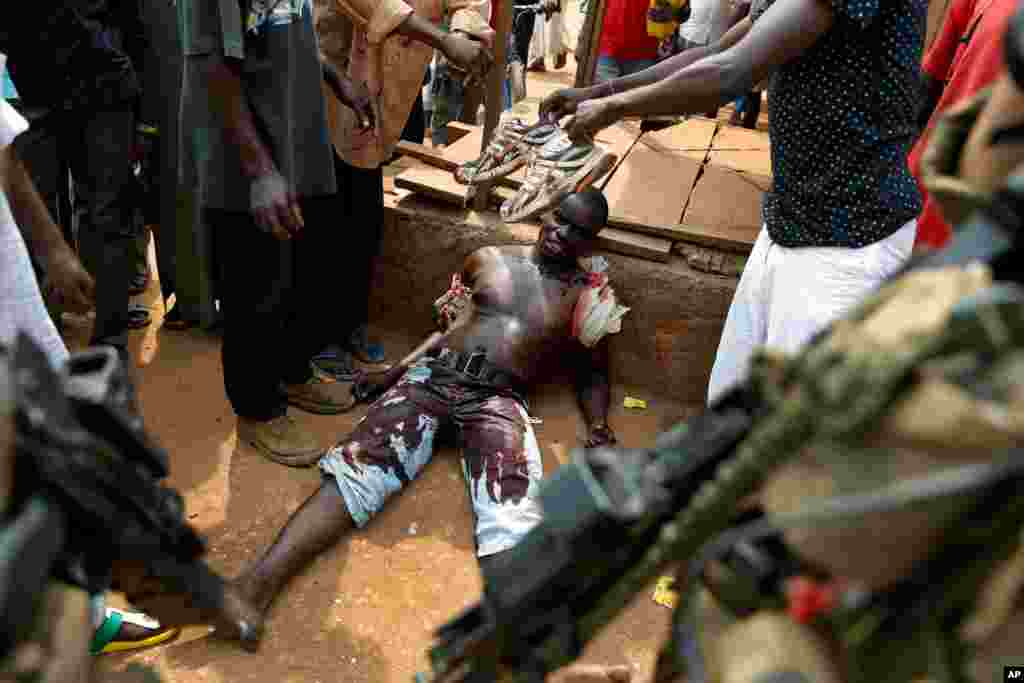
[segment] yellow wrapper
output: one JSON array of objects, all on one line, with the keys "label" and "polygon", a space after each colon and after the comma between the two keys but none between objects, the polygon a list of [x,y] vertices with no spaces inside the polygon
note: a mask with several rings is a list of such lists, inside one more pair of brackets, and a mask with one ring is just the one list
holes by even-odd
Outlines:
[{"label": "yellow wrapper", "polygon": [[631,408],[646,409],[647,405],[646,401],[639,399],[627,396],[624,399],[623,407],[627,408]]},{"label": "yellow wrapper", "polygon": [[673,576],[663,576],[658,579],[653,596],[653,600],[660,605],[672,609],[677,607],[679,600],[679,593],[674,589],[675,579]]}]

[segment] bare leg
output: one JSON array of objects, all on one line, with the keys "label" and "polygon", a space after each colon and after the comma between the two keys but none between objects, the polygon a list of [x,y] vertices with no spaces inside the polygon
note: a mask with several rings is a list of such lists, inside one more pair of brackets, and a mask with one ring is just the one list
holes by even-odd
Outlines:
[{"label": "bare leg", "polygon": [[233,590],[244,600],[252,605],[261,613],[261,621],[272,602],[289,580],[299,573],[320,554],[335,544],[345,535],[356,527],[333,479],[327,478],[323,482],[319,490],[307,499],[291,517],[271,546],[256,563],[242,573],[232,584]]}]

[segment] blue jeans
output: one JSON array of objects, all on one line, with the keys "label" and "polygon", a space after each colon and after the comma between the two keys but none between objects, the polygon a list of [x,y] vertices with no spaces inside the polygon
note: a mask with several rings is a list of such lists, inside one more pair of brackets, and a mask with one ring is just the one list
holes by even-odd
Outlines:
[{"label": "blue jeans", "polygon": [[612,57],[602,55],[599,57],[595,72],[594,82],[599,83],[630,75],[651,67],[656,63],[656,59],[647,59],[619,60]]}]

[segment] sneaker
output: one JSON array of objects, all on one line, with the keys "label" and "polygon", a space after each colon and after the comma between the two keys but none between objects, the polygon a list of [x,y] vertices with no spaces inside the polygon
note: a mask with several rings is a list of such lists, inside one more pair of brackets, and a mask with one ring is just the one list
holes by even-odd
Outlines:
[{"label": "sneaker", "polygon": [[291,417],[283,415],[268,421],[257,421],[239,417],[237,430],[239,441],[247,443],[273,462],[294,467],[307,467],[317,462],[324,451],[311,434],[301,429]]},{"label": "sneaker", "polygon": [[592,142],[573,142],[563,131],[546,142],[530,161],[526,177],[518,192],[501,205],[500,214],[504,221],[513,222],[526,220],[556,206],[567,195],[590,185],[608,173],[614,166],[618,156],[608,153]]},{"label": "sneaker", "polygon": [[320,414],[340,414],[350,409],[356,404],[356,400],[352,393],[352,383],[332,381],[314,372],[313,377],[301,384],[284,384],[284,390],[289,404],[311,413]]}]

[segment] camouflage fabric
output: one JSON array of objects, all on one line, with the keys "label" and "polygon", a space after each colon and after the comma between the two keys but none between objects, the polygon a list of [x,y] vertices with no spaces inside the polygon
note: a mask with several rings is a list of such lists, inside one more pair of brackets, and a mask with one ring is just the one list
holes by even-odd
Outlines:
[{"label": "camouflage fabric", "polygon": [[[898,481],[930,475],[959,465],[998,462],[1024,435],[1024,306],[994,283],[988,267],[974,266],[915,271],[883,287],[852,315],[837,323],[828,338],[792,358],[765,352],[758,358],[755,375],[773,411],[740,447],[737,457],[745,463],[776,461],[777,467],[769,465],[759,499],[769,517],[792,514],[830,497],[874,491]],[[899,510],[866,514],[839,525],[817,525],[785,531],[786,544],[801,558],[860,589],[878,592],[894,585],[937,550],[942,534],[953,526],[975,496],[936,499]],[[762,664],[775,671],[800,671],[808,681],[838,680],[828,670],[828,649],[809,632],[791,633],[797,626],[782,615],[764,612],[740,621],[722,615],[713,601],[704,595],[696,623],[703,625],[701,639],[711,679],[720,683],[756,680],[749,675]],[[1019,539],[1015,550],[977,589],[980,597],[958,633],[973,649],[968,662],[982,680],[989,677],[1000,656],[1012,656],[1011,642],[1024,642],[1024,556]],[[792,456],[773,455],[784,442]],[[776,642],[786,642],[786,652],[771,652]]]}]

